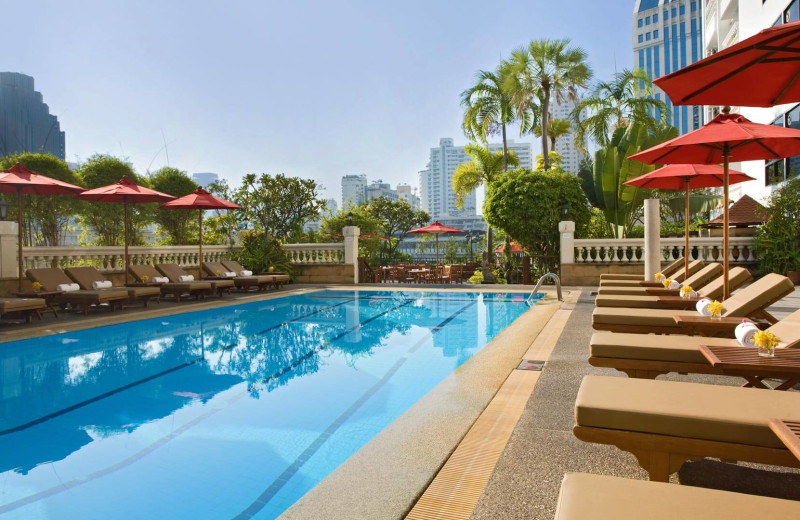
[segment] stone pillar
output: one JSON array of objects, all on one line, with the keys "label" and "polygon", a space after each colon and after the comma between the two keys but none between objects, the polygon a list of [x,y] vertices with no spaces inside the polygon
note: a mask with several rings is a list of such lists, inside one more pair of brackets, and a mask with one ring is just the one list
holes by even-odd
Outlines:
[{"label": "stone pillar", "polygon": [[575,252],[574,251],[574,239],[575,223],[572,221],[561,221],[558,226],[560,237],[560,264],[570,264],[574,263]]},{"label": "stone pillar", "polygon": [[344,249],[344,264],[352,266],[354,274],[354,283],[359,283],[358,276],[358,241],[360,234],[360,228],[356,226],[345,226],[342,232],[344,239],[345,248]]},{"label": "stone pillar", "polygon": [[16,278],[19,276],[18,269],[18,254],[17,245],[18,223],[10,221],[0,221],[0,278]]},{"label": "stone pillar", "polygon": [[654,281],[654,275],[661,270],[660,229],[661,220],[660,213],[660,203],[658,199],[646,199],[644,202],[644,257],[645,269],[644,267],[645,280],[650,281]]}]

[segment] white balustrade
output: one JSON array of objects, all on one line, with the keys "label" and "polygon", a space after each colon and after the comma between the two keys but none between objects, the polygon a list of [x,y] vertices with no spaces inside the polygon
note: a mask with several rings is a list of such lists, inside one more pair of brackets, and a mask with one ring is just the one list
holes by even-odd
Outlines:
[{"label": "white balustrade", "polygon": [[[644,261],[644,239],[574,239],[574,263],[635,263]],[[691,237],[689,244],[691,253],[690,257],[707,262],[722,262],[722,237]],[[757,261],[753,248],[753,237],[730,237],[729,242],[729,261],[737,263],[753,263]],[[662,256],[666,262],[684,256],[685,238],[663,238],[660,240]]]},{"label": "white balustrade", "polygon": [[285,244],[284,246],[291,263],[300,265],[317,264],[340,264],[344,263],[345,243],[309,243],[307,244]]}]

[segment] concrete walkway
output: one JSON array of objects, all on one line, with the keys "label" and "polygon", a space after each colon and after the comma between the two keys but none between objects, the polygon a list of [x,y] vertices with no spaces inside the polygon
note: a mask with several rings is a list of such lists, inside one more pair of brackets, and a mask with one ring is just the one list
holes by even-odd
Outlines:
[{"label": "concrete walkway", "polygon": [[[472,515],[473,519],[553,519],[561,480],[565,472],[585,472],[646,480],[646,474],[638,465],[633,456],[614,447],[585,443],[576,439],[571,432],[574,424],[573,407],[582,377],[587,374],[622,376],[614,370],[591,367],[587,362],[589,339],[592,333],[591,316],[594,305],[593,288],[583,288],[583,292],[546,366],[486,489]],[[800,500],[800,470],[742,463],[730,465],[713,459],[686,463],[672,482],[683,484]],[[727,377],[670,374],[658,378],[737,386],[743,381]],[[796,292],[769,309],[778,318],[800,307],[800,292]]]}]

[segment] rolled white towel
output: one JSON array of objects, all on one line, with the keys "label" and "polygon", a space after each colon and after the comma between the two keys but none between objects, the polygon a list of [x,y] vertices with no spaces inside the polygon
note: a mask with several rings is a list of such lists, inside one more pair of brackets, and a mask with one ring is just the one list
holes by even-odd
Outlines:
[{"label": "rolled white towel", "polygon": [[109,280],[104,280],[100,281],[96,281],[92,282],[92,289],[96,290],[100,289],[111,288],[113,285],[111,281]]},{"label": "rolled white towel", "polygon": [[689,298],[693,299],[699,297],[699,293],[696,291],[691,291],[689,295]]},{"label": "rolled white towel", "polygon": [[159,283],[168,283],[169,281],[170,280],[166,277],[153,277],[152,280],[152,282]]},{"label": "rolled white towel", "polygon": [[750,321],[744,321],[735,328],[735,336],[737,340],[742,346],[749,347],[754,347],[755,343],[754,339],[755,333],[759,331],[758,327]]},{"label": "rolled white towel", "polygon": [[712,300],[708,298],[703,298],[697,302],[696,307],[697,311],[703,316],[712,316],[708,308],[708,307]]},{"label": "rolled white towel", "polygon": [[673,280],[670,285],[669,288],[669,289],[674,290],[676,290],[680,288],[680,284],[677,281]]},{"label": "rolled white towel", "polygon": [[236,273],[234,272],[230,272],[230,271],[228,272],[224,272],[223,275],[224,277],[231,278],[236,277]]},{"label": "rolled white towel", "polygon": [[243,277],[248,277],[253,275],[253,272],[249,270],[243,270],[239,272],[239,275]]},{"label": "rolled white towel", "polygon": [[80,286],[76,283],[72,283],[68,284],[60,284],[56,286],[56,290],[58,291],[69,292],[78,291],[80,290]]},{"label": "rolled white towel", "polygon": [[179,276],[179,281],[182,282],[189,282],[194,281],[194,279],[193,275],[183,275]]}]

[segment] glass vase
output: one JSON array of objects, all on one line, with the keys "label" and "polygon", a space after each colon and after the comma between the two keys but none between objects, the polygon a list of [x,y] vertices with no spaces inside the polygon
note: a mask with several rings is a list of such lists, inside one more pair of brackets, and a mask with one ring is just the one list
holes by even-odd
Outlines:
[{"label": "glass vase", "polygon": [[758,351],[758,355],[762,357],[774,357],[775,353],[775,348],[772,346],[766,346],[758,345],[757,347]]}]

